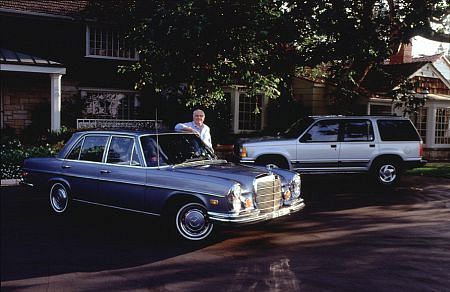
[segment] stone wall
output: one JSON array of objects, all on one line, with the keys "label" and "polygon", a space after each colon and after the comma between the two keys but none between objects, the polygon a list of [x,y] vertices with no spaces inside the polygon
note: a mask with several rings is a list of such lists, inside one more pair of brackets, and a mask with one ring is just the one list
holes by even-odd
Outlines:
[{"label": "stone wall", "polygon": [[41,103],[50,103],[50,77],[46,74],[18,73],[2,72],[0,78],[2,79],[1,83],[2,121],[3,128],[9,127],[15,129],[18,134],[20,132],[25,128],[31,124],[32,114],[33,110]]}]

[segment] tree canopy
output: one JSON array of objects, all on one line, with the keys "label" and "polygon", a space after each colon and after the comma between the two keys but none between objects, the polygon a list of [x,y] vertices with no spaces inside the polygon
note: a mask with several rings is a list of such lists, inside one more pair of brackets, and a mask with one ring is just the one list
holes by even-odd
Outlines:
[{"label": "tree canopy", "polygon": [[125,30],[128,39],[134,44],[140,55],[140,61],[123,69],[136,73],[136,87],[151,89],[153,93],[170,92],[179,95],[186,103],[211,106],[223,98],[223,87],[231,85],[243,85],[251,92],[263,92],[270,97],[278,97],[288,86],[291,77],[295,75],[299,68],[314,67],[325,64],[324,77],[341,89],[340,94],[350,100],[365,90],[361,85],[368,71],[377,66],[399,49],[400,43],[407,43],[413,37],[419,35],[431,40],[450,43],[450,6],[448,0],[335,0],[314,1],[270,0],[229,1],[219,0],[185,0],[177,1],[155,0],[126,0],[113,2],[93,1],[92,8],[107,15],[114,15],[114,19],[121,28]]}]

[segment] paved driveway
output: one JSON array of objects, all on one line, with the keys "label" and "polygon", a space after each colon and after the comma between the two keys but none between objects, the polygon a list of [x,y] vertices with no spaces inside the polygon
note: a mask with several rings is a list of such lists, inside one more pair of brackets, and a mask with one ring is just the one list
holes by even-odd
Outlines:
[{"label": "paved driveway", "polygon": [[368,188],[366,180],[359,176],[349,177],[331,176],[325,178],[305,177],[304,187],[308,205],[302,213],[269,223],[231,230],[222,230],[212,242],[203,245],[181,244],[159,240],[160,227],[157,221],[136,215],[128,215],[91,207],[79,207],[67,220],[48,215],[46,199],[29,190],[16,187],[1,187],[1,291],[92,291],[129,290],[174,291],[450,291],[450,180],[406,176],[401,185],[392,191],[382,192]]}]

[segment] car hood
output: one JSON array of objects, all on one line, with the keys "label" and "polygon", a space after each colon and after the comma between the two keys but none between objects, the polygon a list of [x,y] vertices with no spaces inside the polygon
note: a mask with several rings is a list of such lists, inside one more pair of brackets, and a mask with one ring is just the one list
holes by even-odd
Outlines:
[{"label": "car hood", "polygon": [[261,176],[269,174],[269,171],[263,168],[254,167],[241,165],[227,162],[228,163],[215,164],[199,165],[184,167],[175,168],[174,171],[180,173],[186,173],[203,176],[212,177],[234,181],[241,183],[243,185],[252,185],[255,178]]},{"label": "car hood", "polygon": [[[172,170],[175,172],[181,174],[193,176],[198,176],[200,181],[211,181],[226,180],[232,182],[239,182],[245,189],[250,190],[252,189],[255,178],[271,174],[266,168],[257,166],[249,166],[227,162],[223,163],[215,164],[199,165],[175,168]],[[272,172],[280,175],[283,184],[290,180],[293,175],[292,172],[280,169],[273,169]]]}]

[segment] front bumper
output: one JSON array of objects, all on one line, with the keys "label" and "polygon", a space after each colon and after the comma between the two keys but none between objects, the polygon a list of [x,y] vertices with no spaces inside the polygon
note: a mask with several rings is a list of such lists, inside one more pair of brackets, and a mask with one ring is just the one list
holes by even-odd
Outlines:
[{"label": "front bumper", "polygon": [[304,208],[305,206],[303,199],[299,199],[290,206],[285,206],[277,210],[268,213],[260,214],[260,210],[256,210],[243,214],[228,214],[212,212],[208,212],[209,218],[217,223],[227,225],[240,225],[251,224],[260,222],[292,214]]}]

